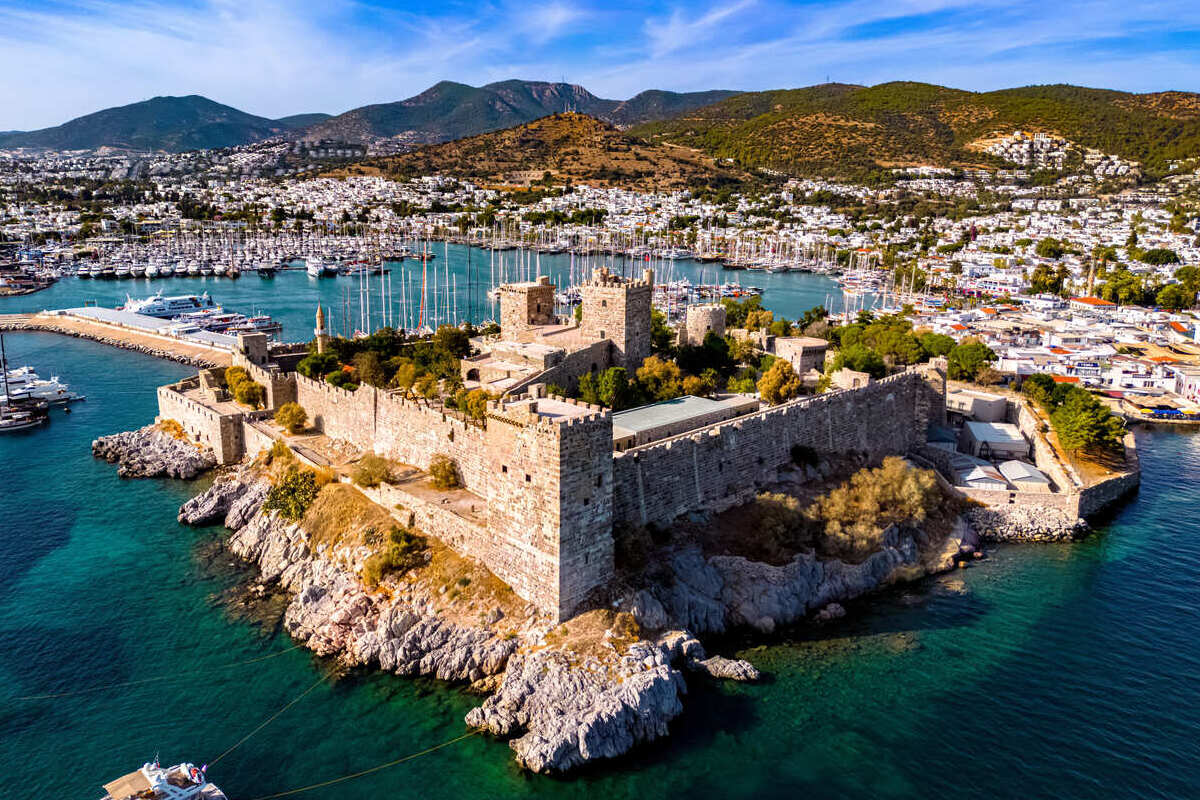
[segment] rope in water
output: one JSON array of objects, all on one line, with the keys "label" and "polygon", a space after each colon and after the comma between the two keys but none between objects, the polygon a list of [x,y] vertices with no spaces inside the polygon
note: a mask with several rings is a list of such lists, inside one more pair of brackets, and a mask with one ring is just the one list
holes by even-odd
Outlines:
[{"label": "rope in water", "polygon": [[278,657],[301,648],[305,645],[298,644],[281,651],[247,660],[187,673],[141,679],[137,680],[110,684],[57,693],[18,696],[13,700],[20,701],[26,701],[62,698],[122,688],[126,688],[154,683],[191,680],[195,675],[219,671],[261,662]]},{"label": "rope in water", "polygon": [[474,731],[446,741],[423,750],[370,768],[329,780],[254,798],[251,800],[271,800],[323,788],[351,780],[395,766],[429,754],[473,736],[478,735],[481,731]]},{"label": "rope in water", "polygon": [[216,764],[239,747],[253,736],[280,716],[319,686],[324,683],[338,670],[336,666],[323,675],[313,684],[265,720],[213,760],[210,765]]}]

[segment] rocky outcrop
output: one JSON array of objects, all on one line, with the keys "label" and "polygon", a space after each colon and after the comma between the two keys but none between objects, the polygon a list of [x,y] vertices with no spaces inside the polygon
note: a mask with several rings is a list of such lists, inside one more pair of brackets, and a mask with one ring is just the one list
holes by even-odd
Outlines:
[{"label": "rocky outcrop", "polygon": [[644,641],[633,644],[615,664],[608,660],[588,659],[579,664],[567,651],[549,650],[513,655],[498,691],[466,716],[467,724],[503,737],[516,736],[509,742],[519,764],[537,772],[562,772],[592,760],[620,756],[637,744],[668,735],[668,723],[683,710],[681,700],[687,689],[681,674],[672,668],[663,647]]},{"label": "rocky outcrop", "polygon": [[[750,627],[762,632],[772,632],[778,626],[795,622],[831,603],[852,599],[879,588],[892,580],[898,569],[919,567],[920,558],[914,532],[893,528],[884,535],[885,547],[856,565],[833,559],[820,559],[810,554],[800,554],[787,564],[779,566],[748,560],[739,556],[714,556],[706,558],[697,548],[683,549],[672,554],[667,563],[672,579],[649,589],[672,625],[685,628],[700,634],[721,633],[736,627]],[[639,607],[657,613],[657,606],[644,600]]]},{"label": "rocky outcrop", "polygon": [[183,504],[178,513],[178,520],[187,524],[206,525],[225,519],[235,503],[254,485],[232,476],[225,476],[215,481],[210,489],[194,497]]},{"label": "rocky outcrop", "polygon": [[211,450],[167,434],[153,424],[137,430],[100,437],[92,442],[92,454],[105,459],[110,463],[118,463],[118,476],[123,477],[168,477],[190,479],[215,466],[216,460]]},{"label": "rocky outcrop", "polygon": [[1057,508],[1048,507],[1011,505],[969,509],[964,515],[967,522],[985,542],[1056,542],[1077,540],[1090,533],[1090,528],[1082,518],[1072,516]]}]

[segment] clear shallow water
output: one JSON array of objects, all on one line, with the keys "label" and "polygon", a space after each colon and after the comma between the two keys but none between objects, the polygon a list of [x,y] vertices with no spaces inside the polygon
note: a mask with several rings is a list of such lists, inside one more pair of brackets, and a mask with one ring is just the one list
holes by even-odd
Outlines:
[{"label": "clear shallow water", "polygon": [[[284,325],[283,340],[294,341],[311,339],[317,302],[322,303],[331,319],[330,327],[336,334],[352,334],[362,319],[358,277],[310,278],[303,269],[284,271],[267,280],[251,272],[235,280],[214,277],[108,280],[65,278],[42,292],[0,302],[0,313],[76,307],[91,303],[111,307],[123,304],[127,294],[138,299],[161,289],[165,295],[209,292],[216,301],[232,311],[269,313]],[[428,264],[427,315],[444,322],[451,317],[478,322],[499,317],[498,310],[486,299],[487,286],[504,279],[521,280],[545,273],[560,287],[580,281],[599,260],[574,258],[569,255],[542,255],[528,264],[517,265],[517,251],[496,254],[494,268],[489,251],[472,249],[461,246],[433,247],[437,257]],[[658,282],[686,278],[694,284],[732,283],[763,288],[765,305],[793,320],[815,306],[829,304],[835,312],[841,310],[843,297],[837,284],[826,276],[798,272],[728,271],[717,265],[680,261],[656,264]],[[391,304],[389,319],[395,327],[417,327],[421,279],[421,263],[409,260],[391,266]],[[380,277],[370,277],[370,314],[373,328],[383,325]],[[612,264],[613,271],[640,275],[645,263],[621,259]]]},{"label": "clear shallow water", "polygon": [[[529,776],[513,768],[506,745],[479,736],[352,782],[299,795],[306,798],[653,797],[681,793],[729,797],[1184,797],[1200,782],[1200,591],[1199,495],[1200,437],[1157,432],[1142,439],[1145,488],[1094,537],[1076,546],[1004,547],[981,565],[861,604],[848,622],[791,641],[723,643],[769,672],[769,681],[753,686],[692,684],[686,711],[668,740],[568,780]],[[12,361],[58,374],[90,398],[42,429],[0,439],[0,797],[93,797],[102,783],[149,759],[210,761],[323,677],[330,665],[292,647],[286,636],[235,615],[221,597],[245,573],[214,546],[220,531],[190,529],[175,522],[176,507],[199,486],[167,481],[119,481],[114,468],[89,456],[94,436],[139,426],[154,415],[154,386],[185,374],[186,368],[92,343],[44,334],[6,335]],[[459,736],[473,698],[440,683],[361,672],[321,685],[210,770],[233,799],[246,800],[364,769]],[[148,680],[131,686],[52,699],[18,698]]]}]

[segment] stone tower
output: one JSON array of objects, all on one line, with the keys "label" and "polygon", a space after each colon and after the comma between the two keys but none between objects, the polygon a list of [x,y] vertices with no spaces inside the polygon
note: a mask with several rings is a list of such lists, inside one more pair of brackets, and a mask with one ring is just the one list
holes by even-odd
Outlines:
[{"label": "stone tower", "polygon": [[317,354],[323,354],[326,349],[328,341],[328,336],[326,328],[326,318],[322,306],[318,304],[316,315],[316,326],[314,332],[316,340]]},{"label": "stone tower", "polygon": [[519,341],[534,327],[554,324],[555,320],[554,310],[555,304],[555,286],[551,284],[548,276],[539,276],[536,282],[505,284],[500,287],[500,316],[501,334],[503,338],[514,341]]},{"label": "stone tower", "polygon": [[653,269],[646,268],[641,279],[627,280],[612,274],[606,267],[594,271],[592,279],[582,285],[582,334],[589,339],[610,339],[615,345],[614,363],[633,371],[642,363],[651,353],[651,314],[654,278]]},{"label": "stone tower", "polygon": [[685,320],[679,331],[679,345],[701,346],[708,332],[712,332],[721,337],[725,336],[726,324],[726,310],[724,306],[719,304],[688,305],[685,314]]},{"label": "stone tower", "polygon": [[612,526],[613,469],[611,413],[596,406],[555,398],[525,398],[505,404],[493,404],[489,410],[486,429],[488,530],[507,563],[493,568],[519,595],[556,614],[560,621],[574,613],[592,590],[610,580],[614,572]]}]

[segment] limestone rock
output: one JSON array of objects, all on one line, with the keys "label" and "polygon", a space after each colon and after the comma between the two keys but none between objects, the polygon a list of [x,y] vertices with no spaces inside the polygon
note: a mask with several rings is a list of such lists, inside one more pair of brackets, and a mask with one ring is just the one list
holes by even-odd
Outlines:
[{"label": "limestone rock", "polygon": [[696,662],[692,667],[698,671],[702,671],[715,678],[749,682],[759,680],[761,676],[760,671],[747,661],[730,659],[719,656],[714,656],[704,660]]},{"label": "limestone rock", "polygon": [[166,477],[190,479],[215,466],[216,460],[211,450],[176,438],[162,431],[153,424],[140,429],[97,438],[92,444],[93,455],[117,464],[119,477]]},{"label": "limestone rock", "polygon": [[224,519],[235,502],[239,500],[250,487],[234,476],[216,480],[208,490],[192,498],[183,504],[178,513],[178,521],[195,525],[205,525]]},{"label": "limestone rock", "polygon": [[667,735],[669,721],[682,712],[681,696],[687,691],[680,673],[664,663],[658,647],[643,642],[633,645],[617,666],[589,662],[580,669],[566,653],[554,650],[512,656],[498,691],[466,716],[467,724],[501,736],[517,736],[509,743],[519,763],[536,772],[562,772],[592,760],[620,756],[637,744]]}]

